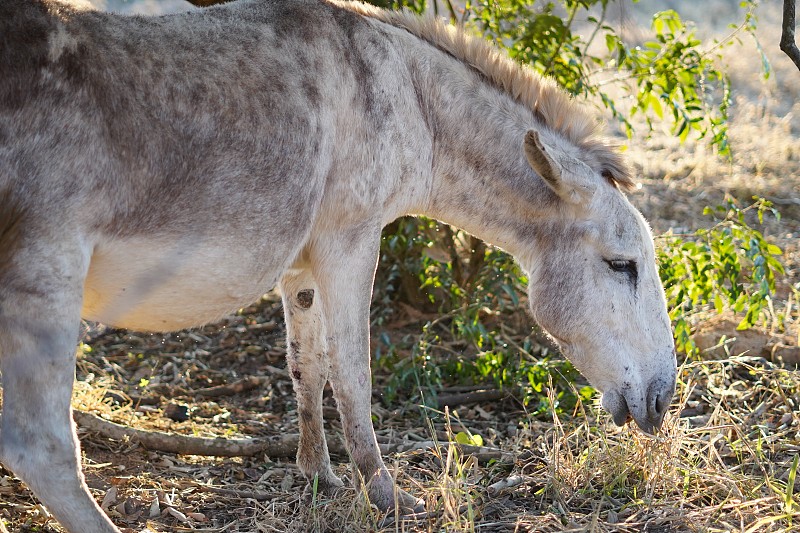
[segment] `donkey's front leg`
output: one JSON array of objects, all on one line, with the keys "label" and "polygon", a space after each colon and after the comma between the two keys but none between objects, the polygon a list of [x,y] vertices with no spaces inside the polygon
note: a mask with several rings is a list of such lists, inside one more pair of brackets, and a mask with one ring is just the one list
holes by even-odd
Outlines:
[{"label": "donkey's front leg", "polygon": [[9,269],[0,274],[0,368],[2,372],[3,390],[2,420],[0,424],[0,461],[26,483],[34,493],[68,532],[75,533],[113,533],[118,531],[91,496],[81,473],[79,444],[71,414],[71,398],[75,369],[75,356],[80,320],[82,265],[49,265],[53,258],[44,257],[27,263],[28,269]]},{"label": "donkey's front leg", "polygon": [[310,484],[317,480],[317,491],[331,495],[344,484],[331,470],[328,450],[323,428],[322,398],[330,367],[326,352],[320,302],[317,296],[316,284],[309,269],[291,271],[283,276],[280,284],[287,327],[287,359],[297,399],[300,436],[297,457],[297,465]]},{"label": "donkey's front leg", "polygon": [[380,236],[379,227],[372,234],[345,238],[338,235],[316,240],[313,256],[313,269],[320,293],[331,370],[330,379],[342,421],[347,448],[355,467],[354,475],[356,486],[361,487],[365,482],[369,501],[385,511],[398,506],[401,511],[422,511],[424,502],[395,487],[393,480],[382,460],[371,420],[371,383],[369,341],[369,309]]}]

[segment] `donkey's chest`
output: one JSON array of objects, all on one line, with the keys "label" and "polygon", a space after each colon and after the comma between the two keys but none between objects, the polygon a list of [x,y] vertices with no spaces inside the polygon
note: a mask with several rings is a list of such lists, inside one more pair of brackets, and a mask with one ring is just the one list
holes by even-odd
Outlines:
[{"label": "donkey's chest", "polygon": [[153,331],[164,331],[196,326],[213,321],[255,300],[274,286],[290,259],[283,249],[269,250],[266,244],[252,244],[248,246],[195,236],[167,243],[150,241],[143,239],[129,239],[98,247],[92,257],[84,288],[83,317],[119,327]]}]

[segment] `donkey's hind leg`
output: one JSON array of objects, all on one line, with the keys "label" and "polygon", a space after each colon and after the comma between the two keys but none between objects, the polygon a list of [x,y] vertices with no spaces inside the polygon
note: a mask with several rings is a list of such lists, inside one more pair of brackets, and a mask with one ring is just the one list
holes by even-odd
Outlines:
[{"label": "donkey's hind leg", "polygon": [[26,483],[34,493],[67,531],[74,533],[113,533],[118,531],[91,496],[81,473],[79,443],[71,414],[71,398],[75,369],[75,356],[80,320],[82,265],[75,269],[66,261],[50,268],[41,262],[27,272],[10,275],[7,269],[0,280],[0,370],[2,374],[3,396],[2,419],[0,423],[0,461]]},{"label": "donkey's hind leg", "polygon": [[330,367],[326,352],[320,302],[316,301],[316,283],[308,270],[295,270],[285,274],[280,284],[287,327],[287,359],[297,399],[300,436],[297,457],[298,467],[312,486],[316,477],[317,491],[330,495],[343,485],[342,481],[332,472],[328,450],[323,428],[322,401],[324,387],[327,381]]},{"label": "donkey's hind leg", "polygon": [[372,387],[370,369],[369,314],[373,281],[380,241],[380,223],[364,232],[365,225],[349,232],[337,233],[318,237],[311,255],[314,275],[318,283],[328,351],[331,367],[330,379],[342,422],[348,452],[355,467],[354,475],[356,486],[365,488],[370,501],[382,510],[395,509],[404,513],[408,511],[418,512],[424,510],[423,502],[395,486],[394,479],[383,462],[372,423],[371,414]]}]

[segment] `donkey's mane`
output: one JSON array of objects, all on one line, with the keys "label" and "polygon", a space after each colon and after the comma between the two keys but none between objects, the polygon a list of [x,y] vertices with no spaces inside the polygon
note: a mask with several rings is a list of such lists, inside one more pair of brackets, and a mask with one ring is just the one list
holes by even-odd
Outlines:
[{"label": "donkey's mane", "polygon": [[633,185],[631,174],[616,146],[598,135],[598,122],[592,117],[550,78],[542,77],[531,69],[518,64],[501,51],[484,40],[470,35],[460,28],[432,15],[418,15],[407,10],[397,11],[381,9],[358,1],[328,0],[332,3],[364,16],[376,19],[407,31],[477,70],[493,85],[510,95],[518,102],[529,108],[542,124],[561,135],[584,151],[586,162],[613,184],[624,189],[630,189]]}]

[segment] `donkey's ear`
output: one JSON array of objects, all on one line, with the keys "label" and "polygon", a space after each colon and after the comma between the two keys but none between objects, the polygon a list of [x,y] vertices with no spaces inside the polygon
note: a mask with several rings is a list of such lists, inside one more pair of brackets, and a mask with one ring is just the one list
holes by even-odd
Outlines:
[{"label": "donkey's ear", "polygon": [[532,169],[541,176],[545,183],[560,197],[564,200],[571,203],[578,203],[587,201],[593,194],[598,184],[593,180],[592,172],[587,165],[558,149],[549,146],[542,142],[538,132],[530,129],[525,136],[523,144],[524,153]]},{"label": "donkey's ear", "polygon": [[561,175],[561,167],[552,157],[541,141],[538,132],[530,129],[525,136],[523,146],[525,155],[530,165],[544,180],[547,184],[557,192],[560,187]]}]

